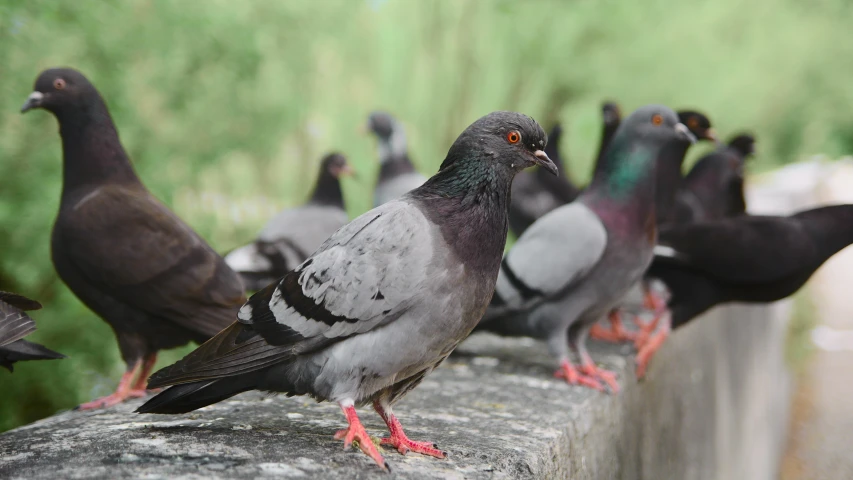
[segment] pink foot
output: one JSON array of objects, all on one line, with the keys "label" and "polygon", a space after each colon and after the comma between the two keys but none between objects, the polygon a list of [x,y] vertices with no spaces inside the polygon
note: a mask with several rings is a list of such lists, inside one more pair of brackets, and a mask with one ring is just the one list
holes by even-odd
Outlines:
[{"label": "pink foot", "polygon": [[611,326],[609,330],[597,324],[593,325],[589,333],[590,337],[594,339],[615,343],[627,342],[636,340],[638,335],[625,329],[621,320],[621,314],[615,310],[608,315]]},{"label": "pink foot", "polygon": [[354,406],[350,405],[346,406],[341,405],[349,424],[348,428],[337,431],[333,437],[337,440],[344,439],[344,449],[349,450],[352,446],[353,442],[357,440],[360,450],[369,456],[385,471],[389,471],[389,467],[387,463],[381,455],[370,437],[365,430],[357,416]]},{"label": "pink foot", "polygon": [[554,374],[555,378],[561,378],[571,385],[585,386],[602,392],[607,392],[597,376],[592,376],[579,372],[568,360],[563,360],[560,367]]},{"label": "pink foot", "polygon": [[96,399],[92,401],[82,404],[77,407],[78,410],[89,410],[103,408],[107,408],[119,404],[130,398],[138,398],[147,396],[147,391],[143,390],[127,390],[123,392],[117,391],[110,395]]},{"label": "pink foot", "polygon": [[378,400],[373,403],[375,409],[383,419],[388,427],[391,435],[381,440],[381,444],[395,447],[401,455],[405,455],[410,451],[443,459],[447,456],[446,452],[438,449],[435,443],[427,441],[414,441],[409,439],[405,433],[401,424],[397,418],[390,410],[390,406],[384,405]]},{"label": "pink foot", "polygon": [[640,348],[636,358],[636,372],[637,378],[642,379],[645,375],[647,370],[648,364],[659,349],[664,343],[669,334],[670,329],[668,324],[665,324],[658,333],[653,336]]},{"label": "pink foot", "polygon": [[596,366],[591,360],[587,360],[581,365],[580,370],[582,373],[592,378],[596,378],[605,383],[613,394],[619,393],[620,388],[616,380],[616,375],[615,373]]}]

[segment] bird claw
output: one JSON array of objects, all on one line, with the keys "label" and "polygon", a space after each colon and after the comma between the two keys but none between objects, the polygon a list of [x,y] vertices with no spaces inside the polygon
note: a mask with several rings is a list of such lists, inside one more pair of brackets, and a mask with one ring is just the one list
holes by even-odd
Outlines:
[{"label": "bird claw", "polygon": [[638,379],[644,378],[647,370],[648,364],[667,338],[669,333],[669,329],[663,329],[652,337],[640,348],[636,358],[636,375]]},{"label": "bird claw", "polygon": [[632,342],[636,342],[638,336],[636,333],[625,330],[620,324],[611,324],[611,328],[608,329],[597,324],[592,326],[589,332],[590,337],[594,339],[613,343]]},{"label": "bird claw", "polygon": [[439,450],[434,442],[424,441],[415,441],[408,439],[405,434],[382,438],[380,444],[395,447],[400,454],[405,455],[410,451],[442,459],[447,457],[446,452]]},{"label": "bird claw", "polygon": [[[591,374],[584,372],[580,372],[568,362],[564,361],[559,369],[554,373],[554,377],[563,379],[571,385],[584,386],[604,393],[608,393],[606,389],[599,379],[611,386],[611,391],[618,392],[619,388],[615,381],[615,376],[609,377],[597,373]],[[601,369],[600,373],[614,374]]]},{"label": "bird claw", "polygon": [[344,440],[344,450],[351,450],[353,442],[357,442],[360,450],[371,458],[385,471],[390,471],[390,467],[379,452],[376,445],[373,442],[371,438],[367,433],[361,423],[356,420],[351,422],[348,428],[337,431],[334,435],[335,440]]},{"label": "bird claw", "polygon": [[617,375],[613,372],[596,366],[590,362],[581,366],[580,371],[584,374],[592,378],[596,378],[604,382],[608,387],[611,393],[615,394],[619,393],[620,389],[617,380]]},{"label": "bird claw", "polygon": [[123,392],[118,391],[107,396],[99,398],[89,402],[79,405],[75,410],[91,410],[101,408],[108,408],[123,402],[130,398],[138,398],[145,397],[149,393],[145,390],[127,390]]}]

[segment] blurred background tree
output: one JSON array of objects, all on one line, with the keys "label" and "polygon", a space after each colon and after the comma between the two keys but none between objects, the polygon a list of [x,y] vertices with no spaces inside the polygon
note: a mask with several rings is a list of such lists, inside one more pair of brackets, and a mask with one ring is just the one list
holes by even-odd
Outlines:
[{"label": "blurred background tree", "polygon": [[[612,2],[485,0],[425,0],[187,1],[125,0],[106,1],[0,0],[0,287],[39,299],[46,309],[33,313],[40,329],[30,338],[68,355],[67,360],[18,363],[14,376],[0,369],[0,432],[109,392],[124,368],[111,330],[75,298],[57,278],[49,259],[49,235],[61,187],[61,146],[54,119],[47,113],[18,114],[38,72],[50,66],[73,66],[86,74],[106,98],[128,153],[147,186],[223,253],[251,238],[276,209],[301,202],[311,187],[320,155],[333,148],[348,154],[362,180],[343,185],[351,214],[369,209],[376,165],[374,143],[358,131],[371,109],[386,108],[407,124],[413,158],[423,173],[434,173],[455,136],[474,119],[496,109],[518,110],[536,117],[546,128],[559,119],[569,132],[562,146],[576,180],[588,180],[600,123],[599,103],[604,99],[617,99],[627,111],[648,102],[701,109],[709,114],[724,137],[743,128],[757,133],[759,154],[751,169],[767,169],[818,152],[835,157],[853,152],[853,60],[853,41],[849,43],[853,6],[842,0],[751,0]],[[161,356],[159,367],[178,359],[190,347]]]}]

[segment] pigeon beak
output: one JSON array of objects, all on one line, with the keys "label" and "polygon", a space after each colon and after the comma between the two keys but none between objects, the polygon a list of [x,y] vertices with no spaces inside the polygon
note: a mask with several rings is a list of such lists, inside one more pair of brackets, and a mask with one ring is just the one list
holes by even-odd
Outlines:
[{"label": "pigeon beak", "polygon": [[681,123],[677,123],[674,128],[678,135],[679,139],[688,141],[692,144],[696,143],[697,139],[695,135],[690,131],[688,127]]},{"label": "pigeon beak", "polygon": [[712,128],[708,128],[705,133],[705,134],[703,138],[707,140],[714,141],[715,145],[719,145],[721,143],[718,136],[717,137],[716,131]]},{"label": "pigeon beak", "polygon": [[40,107],[44,94],[37,91],[33,91],[29,96],[24,104],[21,109],[21,113],[24,113],[32,109]]},{"label": "pigeon beak", "polygon": [[338,171],[338,176],[348,176],[354,179],[358,179],[356,172],[349,164],[342,166]]},{"label": "pigeon beak", "polygon": [[533,153],[536,158],[534,162],[547,170],[557,177],[558,171],[557,167],[554,163],[543,150],[537,150]]}]

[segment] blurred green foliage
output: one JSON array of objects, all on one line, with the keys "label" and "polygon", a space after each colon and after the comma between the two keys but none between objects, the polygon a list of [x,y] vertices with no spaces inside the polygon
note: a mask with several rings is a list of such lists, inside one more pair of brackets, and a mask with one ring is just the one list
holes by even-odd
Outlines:
[{"label": "blurred green foliage", "polygon": [[[300,202],[310,189],[320,155],[331,148],[348,153],[362,180],[344,185],[351,214],[368,209],[376,166],[373,142],[358,131],[370,109],[385,108],[399,116],[408,127],[412,154],[421,171],[434,172],[454,137],[471,121],[492,110],[509,109],[531,114],[546,126],[560,119],[569,131],[562,147],[576,180],[587,180],[599,131],[599,103],[607,97],[620,101],[626,111],[648,102],[703,109],[725,136],[745,127],[758,134],[760,154],[751,168],[763,169],[818,152],[835,156],[853,151],[853,60],[853,42],[849,42],[853,8],[844,0],[751,0],[613,2],[485,0],[314,0],[308,1],[0,0],[0,287],[42,300],[46,309],[33,313],[40,329],[30,338],[70,356],[64,361],[18,363],[14,376],[0,370],[0,432],[112,391],[123,368],[112,332],[59,282],[49,260],[49,234],[61,187],[61,149],[54,118],[41,111],[22,116],[18,112],[40,70],[53,66],[74,66],[85,73],[106,98],[125,146],[146,185],[222,252],[250,239],[274,209]],[[177,359],[187,348],[161,356],[160,367]]]}]

